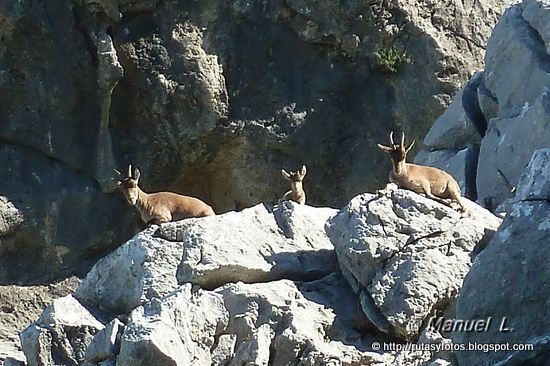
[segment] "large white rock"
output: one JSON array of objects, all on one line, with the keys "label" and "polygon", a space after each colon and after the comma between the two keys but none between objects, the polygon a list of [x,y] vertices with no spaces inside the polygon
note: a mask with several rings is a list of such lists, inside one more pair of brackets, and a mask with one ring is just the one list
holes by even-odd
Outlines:
[{"label": "large white rock", "polygon": [[234,283],[226,285],[214,291],[191,288],[190,284],[183,285],[171,294],[159,299],[154,299],[148,304],[133,311],[122,339],[121,351],[117,359],[117,365],[210,365],[214,364],[237,365],[320,365],[381,365],[390,358],[375,353],[364,351],[370,347],[354,329],[354,316],[360,311],[355,296],[342,277],[331,275],[320,280],[301,284],[286,280],[255,284]]},{"label": "large white rock", "polygon": [[221,335],[226,327],[228,319],[221,296],[201,290],[193,292],[189,283],[161,299],[154,298],[147,304],[134,310],[131,314],[127,327],[121,339],[121,348],[117,360],[117,365],[121,366],[172,365],[211,365],[211,349],[215,347],[216,337]]},{"label": "large white rock", "polygon": [[104,328],[104,325],[71,295],[55,299],[52,305],[45,310],[37,321],[25,329],[20,336],[23,350],[29,366],[50,365],[77,365],[83,362],[86,350],[97,332]]},{"label": "large white rock", "polygon": [[332,244],[324,232],[324,223],[337,210],[325,208],[315,208],[286,202],[273,212],[262,204],[244,210],[206,218],[185,220],[147,229],[101,260],[93,267],[77,290],[76,296],[113,313],[125,313],[153,298],[164,295],[172,291],[180,284],[191,282],[209,290],[229,282],[261,282],[284,278],[301,279],[319,278],[335,270],[337,266]]},{"label": "large white rock", "polygon": [[[456,319],[492,319],[491,325],[486,332],[456,332],[451,335],[454,343],[503,344],[528,344],[534,346],[532,351],[514,351],[510,349],[499,352],[467,351],[457,352],[459,365],[545,365],[550,358],[550,303],[548,295],[550,288],[550,252],[548,248],[550,233],[550,203],[548,199],[550,190],[550,161],[549,148],[536,151],[518,185],[516,197],[505,220],[484,251],[477,256],[468,274],[465,278],[456,306]],[[505,329],[501,329],[504,320]]]},{"label": "large white rock", "polygon": [[[479,157],[477,183],[478,200],[483,201],[490,200],[494,208],[513,195],[512,190],[518,185],[520,177],[531,158],[535,150],[546,147],[550,147],[550,89],[546,89],[544,93],[530,105],[526,105],[524,112],[515,117],[491,120],[485,136],[482,141]],[[550,85],[550,77],[547,84]]]},{"label": "large white rock", "polygon": [[[512,117],[521,113],[524,106],[532,106],[550,83],[550,73],[548,73],[548,63],[545,43],[538,33],[524,17],[529,18],[535,25],[535,19],[544,19],[544,22],[538,21],[537,23],[548,23],[548,11],[542,12],[541,0],[524,0],[523,2],[513,5],[506,10],[495,27],[488,41],[485,57],[485,85],[497,99],[499,107],[498,116],[502,118]],[[535,15],[534,9],[539,8]]]},{"label": "large white rock", "polygon": [[516,193],[516,200],[524,201],[535,200],[546,200],[550,202],[550,148],[546,148],[535,151],[528,165],[520,179]]},{"label": "large white rock", "polygon": [[367,316],[380,330],[409,339],[417,337],[427,316],[436,309],[443,307],[455,297],[471,264],[474,248],[487,242],[500,224],[501,220],[477,205],[468,201],[469,217],[463,217],[456,211],[410,191],[398,190],[390,192],[390,197],[365,194],[356,197],[337,215],[328,222],[326,230],[335,246],[342,271],[360,298],[363,310]]}]

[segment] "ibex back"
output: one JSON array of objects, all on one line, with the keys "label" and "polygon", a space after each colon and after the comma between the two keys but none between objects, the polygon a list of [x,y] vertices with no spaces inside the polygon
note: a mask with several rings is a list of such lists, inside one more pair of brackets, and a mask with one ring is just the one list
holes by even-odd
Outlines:
[{"label": "ibex back", "polygon": [[138,185],[141,172],[137,169],[132,170],[131,164],[128,168],[128,177],[123,177],[121,173],[116,171],[121,177],[116,182],[117,187],[122,191],[129,203],[137,208],[143,221],[147,224],[159,224],[172,221],[176,221],[188,218],[197,217],[213,216],[215,213],[211,207],[199,199],[170,192],[147,193],[141,190]]},{"label": "ibex back", "polygon": [[405,137],[403,133],[400,144],[395,144],[393,140],[393,132],[391,132],[389,137],[391,146],[377,145],[380,149],[389,154],[392,162],[393,168],[389,176],[389,180],[400,188],[408,189],[417,193],[423,193],[429,198],[446,205],[452,207],[446,199],[456,202],[460,205],[462,212],[468,212],[461,199],[460,188],[455,179],[449,174],[437,168],[406,163],[406,156],[414,144],[414,139],[408,147],[405,147]]}]

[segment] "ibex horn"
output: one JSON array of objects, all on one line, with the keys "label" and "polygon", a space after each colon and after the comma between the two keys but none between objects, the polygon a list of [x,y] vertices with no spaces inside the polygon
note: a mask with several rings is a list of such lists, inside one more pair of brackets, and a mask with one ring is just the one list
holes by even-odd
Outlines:
[{"label": "ibex horn", "polygon": [[393,131],[391,131],[389,136],[390,142],[392,145],[395,145],[393,138]]},{"label": "ibex horn", "polygon": [[129,164],[128,171],[128,177],[132,177],[132,166],[133,165]]},{"label": "ibex horn", "polygon": [[402,132],[401,145],[403,147],[404,147],[405,137],[404,132]]},{"label": "ibex horn", "polygon": [[114,169],[115,173],[116,173],[120,176],[122,176],[122,173],[116,169]]}]

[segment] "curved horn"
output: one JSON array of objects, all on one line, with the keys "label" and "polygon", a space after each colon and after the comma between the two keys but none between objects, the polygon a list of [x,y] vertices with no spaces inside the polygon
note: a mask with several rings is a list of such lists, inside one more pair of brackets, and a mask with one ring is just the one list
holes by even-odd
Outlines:
[{"label": "curved horn", "polygon": [[132,177],[132,166],[133,165],[129,164],[128,171],[128,177]]},{"label": "curved horn", "polygon": [[114,169],[115,173],[116,173],[120,176],[122,176],[122,173],[116,169]]},{"label": "curved horn", "polygon": [[402,147],[404,147],[405,140],[405,136],[403,131],[402,133],[401,144]]},{"label": "curved horn", "polygon": [[395,145],[393,138],[393,131],[391,131],[389,137],[389,138],[391,145]]}]

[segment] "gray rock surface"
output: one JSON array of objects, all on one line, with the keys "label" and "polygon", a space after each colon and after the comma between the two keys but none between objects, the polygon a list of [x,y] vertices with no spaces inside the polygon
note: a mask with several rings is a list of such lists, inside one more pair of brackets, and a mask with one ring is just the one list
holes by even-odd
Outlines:
[{"label": "gray rock surface", "polygon": [[[508,201],[512,196],[519,179],[533,152],[537,149],[550,146],[550,126],[548,90],[550,83],[550,54],[548,50],[550,13],[547,0],[523,0],[510,6],[499,21],[488,40],[484,72],[475,74],[453,101],[448,109],[434,124],[424,140],[425,148],[416,158],[416,162],[446,169],[460,181],[465,194],[495,212],[505,212],[511,207]],[[468,120],[476,126],[478,134],[467,135]],[[464,160],[463,148],[469,148],[468,159]]]},{"label": "gray rock surface", "polygon": [[[480,319],[492,317],[493,321],[488,332],[457,332],[452,334],[453,341],[457,343],[477,342],[486,343],[532,344],[535,350],[531,352],[461,352],[457,353],[459,364],[496,365],[545,364],[550,356],[550,336],[548,332],[550,328],[550,304],[548,300],[548,285],[550,277],[550,269],[548,265],[550,257],[547,247],[550,234],[550,203],[548,199],[550,191],[548,168],[540,175],[536,173],[543,167],[549,167],[550,160],[548,148],[535,153],[518,186],[518,192],[511,209],[499,230],[485,249],[476,258],[469,273],[465,278],[456,306],[456,318],[461,319]],[[514,331],[499,331],[504,318],[506,322],[505,326]]]},{"label": "gray rock surface", "polygon": [[531,24],[524,18],[524,9],[528,8],[528,13],[533,14],[533,7],[539,7],[538,15],[547,20],[549,14],[540,6],[543,2],[539,0],[525,0],[520,3],[510,7],[503,15],[495,27],[487,44],[487,49],[485,57],[485,84],[498,101],[499,109],[498,114],[499,118],[506,118],[515,116],[521,113],[525,105],[532,106],[544,91],[545,86],[550,85],[550,78],[548,62],[548,55],[544,41],[541,39],[535,23]]},{"label": "gray rock surface", "polygon": [[[387,176],[384,157],[377,155],[375,143],[386,137],[388,128],[400,128],[416,139],[423,135],[471,72],[481,66],[486,38],[507,1],[489,0],[444,5],[437,1],[419,2],[410,0],[377,3],[354,0],[344,4],[303,0],[259,2],[225,1],[184,2],[149,0],[89,0],[24,2],[17,0],[4,0],[0,6],[0,108],[3,112],[0,127],[0,165],[11,174],[0,182],[0,191],[26,218],[13,234],[11,245],[22,250],[1,257],[0,283],[48,281],[71,273],[82,274],[117,244],[134,233],[138,218],[119,195],[103,194],[114,190],[109,178],[113,167],[120,169],[131,162],[141,167],[145,191],[170,190],[200,197],[220,212],[252,206],[260,202],[277,200],[287,188],[278,171],[306,164],[312,168],[305,184],[311,204],[340,207],[353,195],[378,186]],[[377,64],[375,53],[394,47],[409,54],[414,64],[398,64],[398,72],[388,76]],[[18,277],[13,263],[22,263],[26,277]]]},{"label": "gray rock surface", "polygon": [[85,351],[85,361],[92,363],[99,363],[115,357],[119,353],[120,345],[120,337],[124,329],[124,325],[122,322],[115,318],[95,335],[92,341]]},{"label": "gray rock surface", "polygon": [[478,167],[480,173],[477,177],[478,197],[479,201],[491,200],[494,206],[513,196],[513,189],[517,186],[522,173],[529,162],[534,151],[544,147],[550,147],[550,89],[548,89],[529,107],[519,116],[508,118],[491,120],[489,127],[481,145]]},{"label": "gray rock surface", "polygon": [[21,349],[21,345],[19,337],[19,333],[25,329],[28,325],[36,320],[40,315],[51,303],[53,299],[65,296],[73,292],[76,288],[79,282],[78,278],[72,277],[61,281],[47,285],[33,286],[20,286],[14,285],[0,286],[0,363],[9,356],[17,360],[24,360],[25,357]]},{"label": "gray rock surface", "polygon": [[153,365],[211,365],[210,350],[215,347],[215,337],[221,335],[227,324],[228,318],[220,295],[200,291],[192,293],[190,284],[183,286],[160,300],[156,298],[144,306],[136,309],[132,312],[126,329],[122,337],[120,352],[117,358],[117,365],[124,366]]},{"label": "gray rock surface", "polygon": [[550,148],[544,148],[535,151],[529,163],[521,177],[520,182],[517,188],[515,199],[521,201],[534,201],[538,200],[543,201],[550,201]]},{"label": "gray rock surface", "polygon": [[86,350],[97,332],[104,328],[104,325],[72,296],[67,296],[54,300],[52,305],[43,312],[37,321],[25,329],[20,335],[23,350],[29,366],[50,365],[78,365],[84,361]]},{"label": "gray rock surface", "polygon": [[389,197],[366,194],[355,197],[349,204],[327,223],[326,230],[334,245],[342,271],[360,298],[363,310],[371,322],[382,331],[411,340],[418,336],[427,317],[435,311],[443,309],[457,294],[463,279],[470,267],[474,251],[481,249],[500,225],[501,220],[475,204],[467,202],[470,212],[468,217],[463,217],[456,211],[410,191],[397,190],[389,193]]},{"label": "gray rock surface", "polygon": [[211,365],[213,358],[228,360],[227,365],[255,364],[259,365],[282,365],[294,364],[311,365],[349,365],[353,364],[370,365],[382,364],[389,359],[372,352],[360,351],[368,346],[362,343],[360,334],[353,330],[352,314],[359,309],[352,293],[342,278],[332,275],[315,282],[297,284],[287,280],[256,284],[239,283],[226,285],[214,291],[192,290],[190,284],[182,286],[171,294],[134,310],[122,340],[121,352],[117,359],[117,365],[148,365],[153,359],[156,365],[188,365],[193,359],[193,365]]},{"label": "gray rock surface", "polygon": [[76,292],[77,297],[100,307],[112,313],[126,313],[149,299],[167,294],[176,288],[178,284],[190,282],[211,290],[225,283],[237,281],[252,282],[270,281],[285,278],[301,280],[319,278],[338,269],[332,245],[324,232],[324,222],[337,211],[333,209],[317,208],[287,202],[272,212],[261,204],[245,210],[206,218],[185,220],[153,227],[144,231],[98,262],[88,274]]}]

